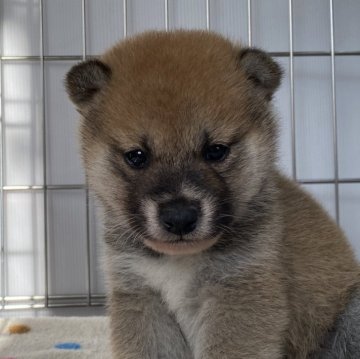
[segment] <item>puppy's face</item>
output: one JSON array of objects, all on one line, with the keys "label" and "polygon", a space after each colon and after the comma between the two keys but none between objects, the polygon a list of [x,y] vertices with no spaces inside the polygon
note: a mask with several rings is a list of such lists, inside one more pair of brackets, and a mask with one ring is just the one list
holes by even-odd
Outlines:
[{"label": "puppy's face", "polygon": [[242,49],[215,35],[202,32],[175,32],[171,33],[150,33],[122,42],[105,54],[101,60],[91,60],[75,66],[67,75],[67,88],[70,96],[82,115],[81,136],[83,156],[89,185],[104,205],[109,232],[114,234],[113,246],[121,248],[125,245],[171,255],[183,255],[197,253],[226,243],[236,236],[236,226],[246,214],[249,203],[258,194],[274,160],[274,148],[275,128],[269,108],[269,101],[280,80],[280,69],[267,55],[257,50]]}]

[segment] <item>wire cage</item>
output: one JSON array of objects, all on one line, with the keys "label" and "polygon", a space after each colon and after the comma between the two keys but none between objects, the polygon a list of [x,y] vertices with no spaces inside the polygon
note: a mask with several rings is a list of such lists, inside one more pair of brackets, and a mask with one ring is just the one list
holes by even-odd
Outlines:
[{"label": "wire cage", "polygon": [[360,2],[356,0],[149,0],[1,0],[0,5],[1,27],[0,65],[1,87],[1,226],[0,310],[76,306],[98,306],[104,303],[104,282],[98,263],[101,226],[95,215],[95,206],[87,190],[77,146],[77,114],[66,97],[63,87],[64,74],[74,63],[99,54],[120,39],[148,29],[194,28],[215,31],[243,44],[264,48],[280,63],[284,71],[284,79],[274,101],[280,124],[279,164],[283,171],[300,183],[313,194],[344,229],[360,257],[360,43]]}]

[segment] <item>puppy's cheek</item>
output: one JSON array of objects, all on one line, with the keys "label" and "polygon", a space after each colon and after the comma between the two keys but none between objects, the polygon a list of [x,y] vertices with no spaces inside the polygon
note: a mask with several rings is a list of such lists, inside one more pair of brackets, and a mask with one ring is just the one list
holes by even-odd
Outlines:
[{"label": "puppy's cheek", "polygon": [[269,162],[267,155],[269,149],[263,146],[264,144],[261,139],[257,139],[255,135],[248,139],[242,155],[244,159],[240,162],[239,162],[231,169],[230,174],[227,178],[228,187],[231,194],[230,202],[236,203],[236,206],[233,210],[233,214],[237,217],[241,217],[247,207],[248,202],[258,193],[268,173]]},{"label": "puppy's cheek", "polygon": [[127,202],[127,197],[128,195],[125,181],[117,175],[109,161],[107,147],[100,143],[94,143],[92,149],[88,151],[87,155],[83,157],[87,171],[86,170],[88,186],[91,190],[100,201],[105,209],[120,215],[126,213],[125,203]]}]

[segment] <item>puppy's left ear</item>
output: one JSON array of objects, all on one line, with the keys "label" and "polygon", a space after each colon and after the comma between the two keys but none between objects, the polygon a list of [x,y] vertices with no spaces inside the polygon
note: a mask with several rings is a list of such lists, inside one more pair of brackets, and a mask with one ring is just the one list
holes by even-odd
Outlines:
[{"label": "puppy's left ear", "polygon": [[255,48],[245,48],[247,49],[242,49],[238,55],[238,62],[240,67],[245,73],[249,81],[251,81],[255,88],[263,93],[266,99],[270,101],[275,91],[280,86],[282,75],[282,71],[279,65],[267,54],[263,51]]}]

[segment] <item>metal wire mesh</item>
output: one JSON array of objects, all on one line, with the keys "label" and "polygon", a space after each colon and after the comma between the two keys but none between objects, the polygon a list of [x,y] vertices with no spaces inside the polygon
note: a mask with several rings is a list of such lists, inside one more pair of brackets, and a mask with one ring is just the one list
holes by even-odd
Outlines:
[{"label": "metal wire mesh", "polygon": [[[78,183],[62,185],[49,184],[47,176],[47,121],[45,107],[46,98],[45,83],[45,64],[54,61],[78,61],[91,57],[87,51],[86,0],[81,0],[82,17],[81,21],[82,31],[82,54],[74,56],[56,55],[45,55],[44,46],[44,0],[40,0],[40,22],[39,27],[40,45],[40,56],[1,56],[0,61],[1,87],[1,94],[3,94],[3,65],[8,62],[18,62],[31,61],[40,63],[41,85],[41,99],[43,166],[43,185],[6,185],[4,176],[5,170],[4,151],[4,117],[1,113],[1,224],[1,309],[24,308],[34,308],[68,306],[91,306],[102,305],[104,301],[103,294],[93,292],[91,276],[91,269],[93,265],[90,241],[90,235],[89,200],[88,191],[85,184]],[[335,51],[334,34],[334,7],[333,0],[329,0],[330,38],[330,51],[294,51],[293,0],[288,0],[288,12],[289,51],[271,53],[273,57],[287,58],[289,62],[291,133],[291,143],[292,175],[294,179],[303,184],[331,184],[335,186],[335,217],[338,222],[340,214],[339,197],[339,184],[348,183],[360,183],[360,178],[339,178],[338,138],[336,85],[335,70],[335,58],[343,56],[360,56],[360,51]],[[331,81],[333,140],[333,151],[334,171],[333,178],[325,179],[304,180],[298,179],[296,148],[296,126],[294,84],[294,59],[298,57],[310,57],[313,56],[325,56],[331,58]],[[44,278],[45,288],[44,295],[32,296],[8,296],[6,292],[6,255],[5,220],[4,195],[9,192],[34,192],[39,191],[43,193],[44,223],[44,261],[45,269]],[[49,192],[61,190],[80,190],[86,193],[86,253],[86,292],[78,295],[51,295],[49,291],[49,240],[47,210]],[[253,15],[252,8],[254,0],[247,0],[247,39],[249,47],[253,45],[253,29],[252,19]],[[123,33],[126,37],[128,33],[128,0],[123,0]],[[169,30],[169,0],[164,0],[164,29]],[[212,9],[210,1],[206,0],[206,29],[211,30],[211,15]]]}]

